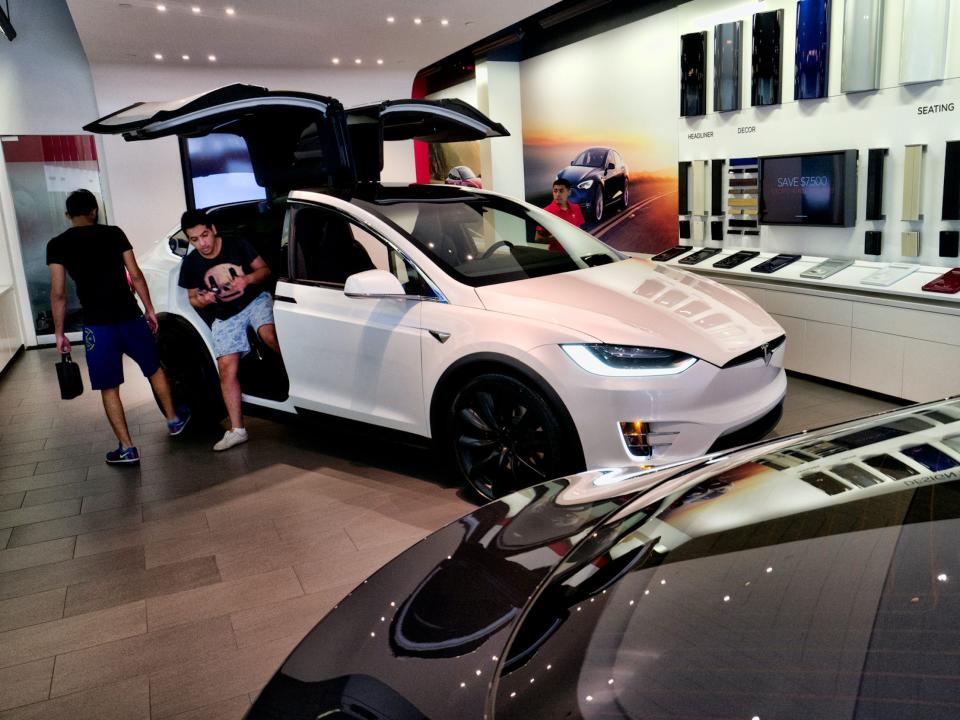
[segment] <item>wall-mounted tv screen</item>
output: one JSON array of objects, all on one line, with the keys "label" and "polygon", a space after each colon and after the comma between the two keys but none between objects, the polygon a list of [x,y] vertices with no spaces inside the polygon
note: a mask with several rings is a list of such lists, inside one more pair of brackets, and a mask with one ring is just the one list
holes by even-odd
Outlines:
[{"label": "wall-mounted tv screen", "polygon": [[181,140],[181,150],[187,205],[191,208],[207,208],[219,205],[250,200],[266,199],[265,189],[257,184],[245,140],[238,135],[227,133],[212,133],[201,137],[193,137]]},{"label": "wall-mounted tv screen", "polygon": [[780,225],[806,225],[852,227],[856,220],[856,206],[857,150],[840,151],[793,155],[761,157],[759,161],[760,186],[759,215],[761,224]]}]

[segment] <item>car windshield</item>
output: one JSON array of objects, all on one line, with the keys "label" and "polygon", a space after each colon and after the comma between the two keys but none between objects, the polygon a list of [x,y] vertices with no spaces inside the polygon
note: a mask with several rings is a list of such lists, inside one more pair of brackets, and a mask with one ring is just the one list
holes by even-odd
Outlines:
[{"label": "car windshield", "polygon": [[409,237],[412,242],[455,279],[472,286],[482,286],[568,272],[622,260],[624,256],[570,223],[540,209],[493,195],[465,193],[456,196],[369,201],[354,199],[355,204],[379,215]]},{"label": "car windshield", "polygon": [[603,167],[604,162],[606,155],[606,151],[601,149],[591,148],[582,152],[575,158],[571,164],[573,166],[578,166],[598,168]]},{"label": "car windshield", "polygon": [[902,421],[876,420],[818,441],[792,444],[749,461],[704,468],[698,477],[657,488],[620,519],[594,531],[616,537],[597,553],[576,548],[583,562],[554,577],[529,611],[507,654],[496,690],[497,720],[537,717],[629,719],[654,718],[848,718],[852,720],[934,720],[960,717],[960,678],[956,642],[960,613],[960,402],[938,405],[938,413],[906,413]]}]

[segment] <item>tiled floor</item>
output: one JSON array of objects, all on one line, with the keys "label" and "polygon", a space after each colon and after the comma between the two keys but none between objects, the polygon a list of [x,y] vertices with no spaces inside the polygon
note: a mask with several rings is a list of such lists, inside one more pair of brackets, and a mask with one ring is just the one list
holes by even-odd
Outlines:
[{"label": "tiled floor", "polygon": [[[382,441],[377,432],[340,431],[292,422],[248,419],[252,442],[223,454],[210,452],[216,433],[170,439],[145,382],[131,366],[122,392],[132,433],[143,458],[139,468],[105,466],[102,454],[115,444],[95,392],[71,401],[57,400],[53,350],[28,351],[0,378],[0,718],[125,718],[238,718],[283,658],[318,619],[364,577],[413,542],[473,508],[473,497],[448,483],[443,469],[428,450],[396,440]],[[792,378],[779,435],[884,410],[889,403]]]}]

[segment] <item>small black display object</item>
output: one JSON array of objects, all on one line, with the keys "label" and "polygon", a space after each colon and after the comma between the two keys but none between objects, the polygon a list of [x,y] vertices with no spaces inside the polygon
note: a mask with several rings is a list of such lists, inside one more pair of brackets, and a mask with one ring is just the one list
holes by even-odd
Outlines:
[{"label": "small black display object", "polygon": [[686,245],[676,245],[652,257],[651,260],[662,262],[670,260],[679,256],[687,252],[692,249],[692,246]]},{"label": "small black display object", "polygon": [[882,239],[882,235],[881,231],[871,230],[865,231],[864,248],[864,254],[878,256],[881,254]]},{"label": "small black display object", "polygon": [[691,225],[690,221],[686,220],[680,220],[679,223],[679,237],[682,239],[690,239],[691,233]]},{"label": "small black display object", "polygon": [[939,257],[958,257],[958,250],[960,250],[960,232],[956,231],[941,231],[939,237]]},{"label": "small black display object", "polygon": [[727,257],[721,259],[713,263],[713,267],[728,269],[735,267],[758,256],[760,252],[749,250],[741,250]]},{"label": "small black display object", "polygon": [[723,237],[723,220],[714,220],[710,222],[711,239],[717,241],[722,241]]},{"label": "small black display object", "polygon": [[843,483],[833,477],[822,472],[814,472],[799,476],[802,481],[820,490],[829,495],[835,495],[851,489]]},{"label": "small black display object", "polygon": [[800,259],[802,255],[786,254],[779,254],[772,258],[768,259],[761,263],[750,268],[751,272],[755,272],[768,274],[773,273]]},{"label": "small black display object", "polygon": [[901,480],[915,475],[918,473],[901,461],[890,455],[885,454],[866,458],[864,463],[894,480]]},{"label": "small black display object", "polygon": [[679,260],[678,263],[688,265],[695,265],[702,261],[719,253],[721,249],[717,248],[703,248]]}]

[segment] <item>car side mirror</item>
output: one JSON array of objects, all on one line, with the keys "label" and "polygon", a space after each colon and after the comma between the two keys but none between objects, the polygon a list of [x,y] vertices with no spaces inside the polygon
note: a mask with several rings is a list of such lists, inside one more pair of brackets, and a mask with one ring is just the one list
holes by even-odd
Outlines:
[{"label": "car side mirror", "polygon": [[383,270],[374,269],[361,272],[352,275],[347,278],[344,288],[344,295],[353,298],[408,298],[401,283],[393,274]]},{"label": "car side mirror", "polygon": [[607,164],[606,168],[608,171],[610,170],[614,170],[617,168],[616,167],[615,163],[611,162]]}]

